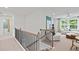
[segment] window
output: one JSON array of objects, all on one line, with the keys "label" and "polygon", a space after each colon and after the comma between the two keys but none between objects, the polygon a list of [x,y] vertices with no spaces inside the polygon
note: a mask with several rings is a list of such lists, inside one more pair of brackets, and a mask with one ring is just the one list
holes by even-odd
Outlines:
[{"label": "window", "polygon": [[77,19],[72,19],[69,21],[70,25],[70,29],[75,30],[77,30]]},{"label": "window", "polygon": [[68,20],[64,18],[60,19],[60,29],[63,30],[68,30],[69,29]]},{"label": "window", "polygon": [[60,30],[67,31],[77,30],[78,28],[78,18],[61,18],[60,21]]},{"label": "window", "polygon": [[47,16],[46,17],[46,29],[50,29],[52,25],[52,21],[51,17]]}]

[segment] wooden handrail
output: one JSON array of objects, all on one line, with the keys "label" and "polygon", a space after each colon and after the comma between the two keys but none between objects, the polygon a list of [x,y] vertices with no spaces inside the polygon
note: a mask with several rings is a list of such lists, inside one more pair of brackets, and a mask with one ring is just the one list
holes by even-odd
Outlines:
[{"label": "wooden handrail", "polygon": [[30,32],[24,31],[32,35],[37,36],[36,34]]},{"label": "wooden handrail", "polygon": [[[37,36],[36,34],[31,32],[25,31],[26,32],[32,35]],[[15,28],[16,29],[22,31],[24,30],[21,30],[21,28],[19,29]]]}]

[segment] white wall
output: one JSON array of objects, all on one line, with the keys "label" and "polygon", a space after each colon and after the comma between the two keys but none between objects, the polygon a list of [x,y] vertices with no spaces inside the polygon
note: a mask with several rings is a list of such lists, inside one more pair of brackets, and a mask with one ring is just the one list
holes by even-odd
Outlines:
[{"label": "white wall", "polygon": [[23,29],[24,28],[24,24],[25,20],[23,15],[14,15],[14,27],[18,29],[21,29],[19,28]]},{"label": "white wall", "polygon": [[[46,10],[37,10],[33,12],[28,14],[29,15],[15,15],[14,18],[15,16],[14,20],[15,20],[14,24],[16,28],[20,29],[20,28],[25,31],[31,32],[37,34],[40,30],[41,29],[45,28],[46,26],[46,16],[51,16],[54,21],[55,29],[56,33],[59,29],[58,25],[58,21],[57,18],[60,17],[60,18],[63,17],[67,17],[67,14],[57,16],[53,18],[53,16],[51,12],[49,11],[51,10],[44,11]],[[79,11],[78,13],[71,13],[71,16],[78,16],[79,15]]]},{"label": "white wall", "polygon": [[58,30],[58,20],[54,17],[53,19],[53,14],[49,11],[51,10],[45,10],[47,11],[43,10],[37,10],[27,15],[15,15],[14,18],[14,24],[16,28],[20,29],[20,28],[25,31],[26,31],[37,34],[40,30],[41,29],[45,29],[46,27],[46,16],[48,16],[52,17],[53,21],[54,19],[55,29],[56,33]]},{"label": "white wall", "polygon": [[46,16],[51,16],[52,17],[50,13],[49,12],[45,12],[41,10],[39,11],[37,11],[33,13],[28,15],[27,17],[26,15],[25,23],[24,30],[30,32],[37,34],[40,30],[41,29],[45,29],[46,27]]}]

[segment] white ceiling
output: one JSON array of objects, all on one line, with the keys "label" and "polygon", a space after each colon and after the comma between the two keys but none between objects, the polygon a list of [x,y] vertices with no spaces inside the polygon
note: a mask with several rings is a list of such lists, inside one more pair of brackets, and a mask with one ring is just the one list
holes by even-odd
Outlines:
[{"label": "white ceiling", "polygon": [[72,13],[78,13],[79,11],[79,7],[10,7],[6,8],[2,7],[0,9],[0,14],[3,13],[10,13],[20,15],[27,15],[31,13],[36,12],[43,11],[44,13],[44,11],[53,13],[58,16],[59,15],[63,15],[69,13],[67,12]]}]

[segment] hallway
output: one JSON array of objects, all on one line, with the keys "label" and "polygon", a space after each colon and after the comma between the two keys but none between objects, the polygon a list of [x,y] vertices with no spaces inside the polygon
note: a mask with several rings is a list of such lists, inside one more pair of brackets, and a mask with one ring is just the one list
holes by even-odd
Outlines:
[{"label": "hallway", "polygon": [[17,39],[12,36],[0,36],[0,51],[25,51],[25,50],[21,45],[17,40],[15,40]]}]

